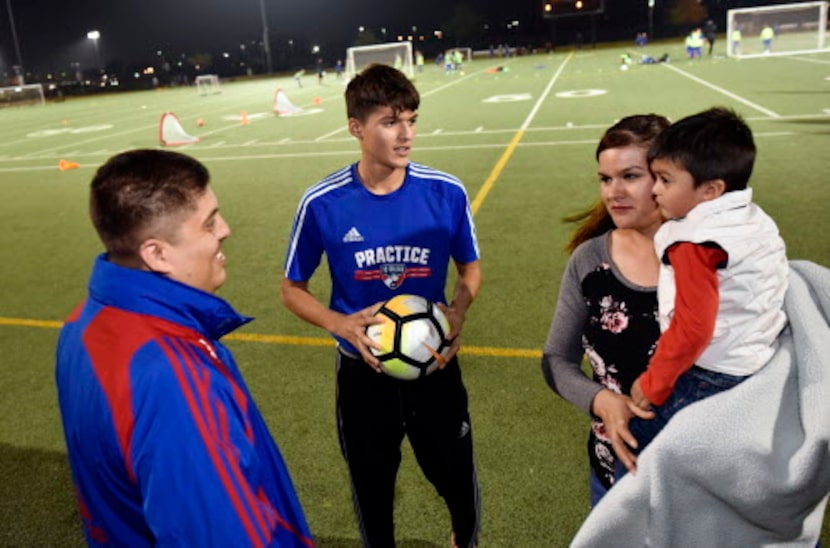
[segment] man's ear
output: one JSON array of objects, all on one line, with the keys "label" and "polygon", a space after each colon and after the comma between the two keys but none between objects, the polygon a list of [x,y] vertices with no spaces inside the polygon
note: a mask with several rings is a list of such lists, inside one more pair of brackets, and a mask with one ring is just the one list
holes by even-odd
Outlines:
[{"label": "man's ear", "polygon": [[169,274],[171,269],[168,261],[166,244],[161,240],[154,238],[150,238],[141,243],[139,249],[139,256],[142,262],[149,271],[165,274]]},{"label": "man's ear", "polygon": [[363,135],[362,129],[362,125],[357,119],[353,118],[349,118],[348,123],[348,130],[353,136],[359,140],[361,140]]},{"label": "man's ear", "polygon": [[726,183],[721,179],[717,179],[704,182],[704,200],[712,200],[719,197],[725,193],[726,189]]}]

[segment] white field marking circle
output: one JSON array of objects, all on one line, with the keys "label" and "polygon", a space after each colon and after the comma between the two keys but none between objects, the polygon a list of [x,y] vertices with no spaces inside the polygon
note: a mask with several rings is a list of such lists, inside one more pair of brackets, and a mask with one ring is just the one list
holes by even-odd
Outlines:
[{"label": "white field marking circle", "polygon": [[579,90],[565,91],[554,94],[558,97],[563,98],[579,98],[597,96],[606,94],[608,90],[596,89],[585,89]]},{"label": "white field marking circle", "polygon": [[531,100],[532,98],[531,94],[527,93],[521,94],[513,94],[495,95],[482,100],[483,103],[515,102]]},{"label": "white field marking circle", "polygon": [[48,129],[32,132],[26,135],[27,137],[34,138],[51,136],[65,134],[77,134],[88,133],[107,130],[112,128],[113,124],[101,124],[103,125],[98,125],[75,128],[66,128]]}]

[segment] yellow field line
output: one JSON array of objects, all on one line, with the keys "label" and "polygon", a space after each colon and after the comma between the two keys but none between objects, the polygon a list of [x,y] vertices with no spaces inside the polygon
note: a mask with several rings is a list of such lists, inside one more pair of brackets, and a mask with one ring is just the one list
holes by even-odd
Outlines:
[{"label": "yellow field line", "polygon": [[514,136],[511,142],[494,167],[489,176],[471,204],[472,213],[475,215],[498,178],[512,155],[525,132],[524,130],[519,130]]},{"label": "yellow field line", "polygon": [[[308,346],[335,346],[332,338],[274,335],[247,333],[228,334],[223,340],[230,340],[271,344]],[[508,348],[464,345],[461,350],[462,355],[513,358],[541,358],[541,350],[530,349]],[[0,317],[0,325],[58,329],[63,326],[63,322],[18,318]]]}]

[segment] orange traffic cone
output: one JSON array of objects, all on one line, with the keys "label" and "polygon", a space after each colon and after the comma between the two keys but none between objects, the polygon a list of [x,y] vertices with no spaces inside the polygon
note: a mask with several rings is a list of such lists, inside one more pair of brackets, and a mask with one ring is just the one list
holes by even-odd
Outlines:
[{"label": "orange traffic cone", "polygon": [[249,123],[247,112],[243,110],[241,114],[241,124],[244,125],[248,125]]},{"label": "orange traffic cone", "polygon": [[322,103],[322,99],[319,97],[314,97],[312,101],[314,105],[318,105]]},{"label": "orange traffic cone", "polygon": [[65,171],[81,167],[79,163],[66,160],[60,158],[58,165],[59,171]]}]

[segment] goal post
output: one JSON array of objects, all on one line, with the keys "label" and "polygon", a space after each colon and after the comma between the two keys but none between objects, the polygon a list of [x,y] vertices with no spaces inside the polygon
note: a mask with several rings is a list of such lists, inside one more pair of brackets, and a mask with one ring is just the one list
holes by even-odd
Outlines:
[{"label": "goal post", "polygon": [[811,1],[746,8],[730,9],[727,13],[727,56],[739,58],[751,58],[769,55],[792,55],[827,51],[826,38],[827,31],[828,1]]},{"label": "goal post", "polygon": [[456,47],[447,49],[444,53],[446,59],[457,51],[461,53],[462,57],[462,61],[466,63],[472,62],[473,58],[473,52],[472,48],[468,47]]},{"label": "goal post", "polygon": [[409,40],[364,46],[355,46],[347,49],[345,73],[347,81],[371,64],[375,63],[388,65],[399,69],[410,78],[414,77],[412,44]]},{"label": "goal post", "polygon": [[220,93],[221,92],[219,78],[217,74],[208,74],[204,75],[200,75],[196,76],[195,82],[199,95],[204,95]]},{"label": "goal post", "polygon": [[36,105],[41,105],[45,104],[45,98],[42,83],[16,86],[0,87],[0,108],[13,106]]}]

